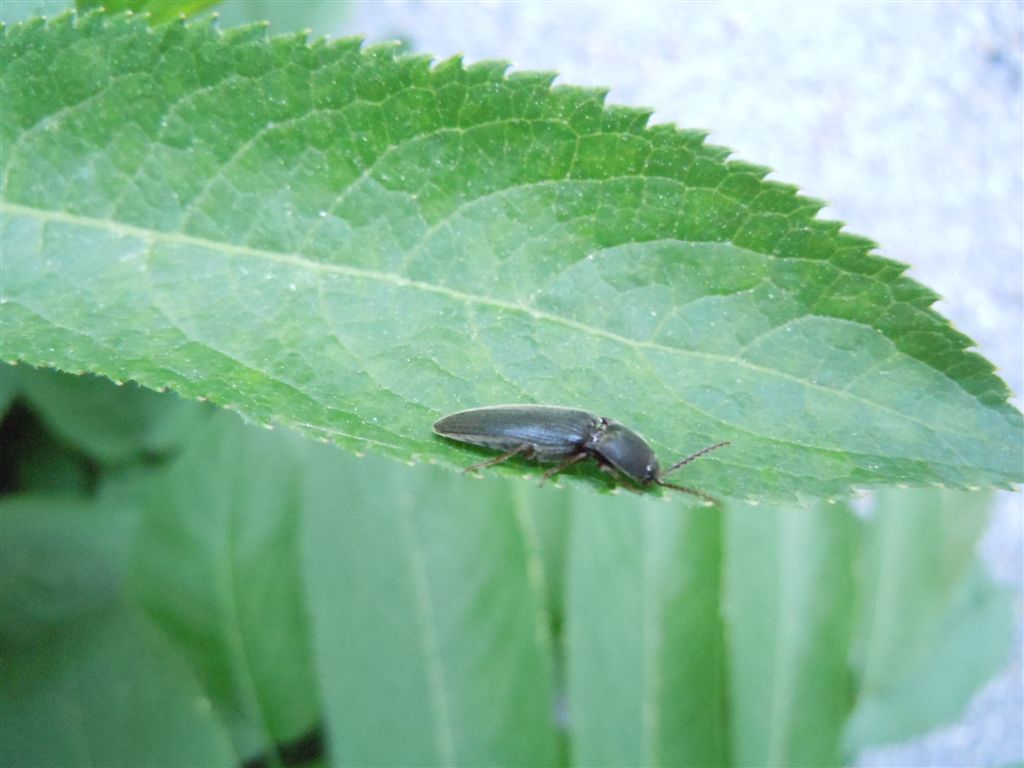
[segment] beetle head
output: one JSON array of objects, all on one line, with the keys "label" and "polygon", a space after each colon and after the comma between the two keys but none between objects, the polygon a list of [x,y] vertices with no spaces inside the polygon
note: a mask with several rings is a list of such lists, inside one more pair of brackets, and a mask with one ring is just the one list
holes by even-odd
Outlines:
[{"label": "beetle head", "polygon": [[595,435],[588,447],[600,460],[607,463],[630,478],[634,482],[640,485],[645,485],[657,480],[660,472],[658,461],[650,446],[638,434],[614,421],[607,420],[605,428]]}]

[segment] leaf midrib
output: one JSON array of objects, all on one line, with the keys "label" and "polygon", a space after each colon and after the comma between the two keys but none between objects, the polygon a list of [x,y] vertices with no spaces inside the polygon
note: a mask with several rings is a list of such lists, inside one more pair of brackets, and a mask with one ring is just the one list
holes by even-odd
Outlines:
[{"label": "leaf midrib", "polygon": [[[594,326],[531,307],[478,294],[471,294],[441,285],[410,279],[396,274],[338,264],[318,262],[293,254],[269,251],[248,246],[221,242],[176,232],[166,232],[139,227],[128,224],[63,212],[46,210],[0,200],[0,214],[11,212],[47,222],[57,222],[111,232],[123,236],[131,236],[144,240],[197,247],[231,256],[240,256],[288,265],[307,271],[343,275],[449,297],[462,303],[489,307],[527,315],[535,320],[564,326],[590,336],[603,338],[636,350],[651,350],[703,360],[729,364],[763,375],[777,377],[829,395],[870,407],[902,421],[916,424],[935,434],[935,425],[893,408],[841,389],[836,389],[733,356],[668,346],[658,342],[637,340]],[[863,325],[839,318],[828,317],[833,321],[850,323],[858,327]],[[729,425],[745,431],[750,431],[741,425]],[[0,295],[0,301],[9,301],[10,297]],[[818,315],[804,314],[803,319]]]}]

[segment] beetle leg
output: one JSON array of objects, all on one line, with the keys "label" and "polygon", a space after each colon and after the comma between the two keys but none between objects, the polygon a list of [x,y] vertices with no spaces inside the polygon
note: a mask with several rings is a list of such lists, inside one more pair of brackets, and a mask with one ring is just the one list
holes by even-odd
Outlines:
[{"label": "beetle leg", "polygon": [[643,490],[637,487],[634,482],[623,473],[611,464],[598,460],[600,470],[609,474],[613,477],[616,483],[616,487],[625,489],[630,492],[637,494],[642,494]]},{"label": "beetle leg", "polygon": [[540,485],[543,485],[550,477],[559,472],[576,463],[589,457],[587,453],[581,451],[572,455],[560,464],[544,472]]},{"label": "beetle leg", "polygon": [[528,444],[523,444],[513,448],[497,457],[477,463],[465,468],[463,471],[465,473],[492,466],[503,462],[517,455],[522,454],[528,458],[534,452],[532,446]]}]

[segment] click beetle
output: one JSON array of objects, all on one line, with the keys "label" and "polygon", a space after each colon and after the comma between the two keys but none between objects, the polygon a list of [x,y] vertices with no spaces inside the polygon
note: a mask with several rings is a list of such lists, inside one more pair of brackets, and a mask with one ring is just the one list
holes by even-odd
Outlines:
[{"label": "click beetle", "polygon": [[707,447],[675,463],[665,471],[661,471],[658,460],[647,442],[635,432],[613,420],[579,409],[544,405],[497,405],[464,410],[439,419],[432,427],[437,434],[454,440],[504,451],[501,455],[465,468],[466,472],[498,464],[518,455],[556,466],[544,472],[541,484],[553,475],[582,460],[592,458],[605,470],[617,476],[623,475],[640,487],[653,484],[690,494],[716,504],[715,499],[700,491],[663,481],[665,476],[698,458],[730,443],[725,441]]}]

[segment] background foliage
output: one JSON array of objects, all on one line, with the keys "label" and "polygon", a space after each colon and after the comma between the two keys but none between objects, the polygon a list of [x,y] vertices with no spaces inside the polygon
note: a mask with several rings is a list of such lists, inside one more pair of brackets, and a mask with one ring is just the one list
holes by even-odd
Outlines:
[{"label": "background foliage", "polygon": [[[973,547],[985,519],[985,503],[975,493],[887,491],[864,520],[846,506],[690,508],[632,495],[597,496],[586,490],[552,489],[490,477],[474,483],[437,467],[406,467],[377,458],[358,459],[285,431],[258,431],[232,416],[178,397],[21,367],[2,369],[8,411],[2,426],[7,456],[0,559],[3,761],[5,765],[222,764],[263,756],[271,761],[323,721],[331,764],[630,764],[661,765],[838,764],[865,745],[902,738],[954,716],[971,690],[1004,663],[1010,636],[1009,594],[993,585],[974,560]],[[60,408],[37,409],[34,393],[61,386]],[[154,446],[154,435],[170,421],[188,425]],[[78,413],[112,416],[83,429]]]}]

